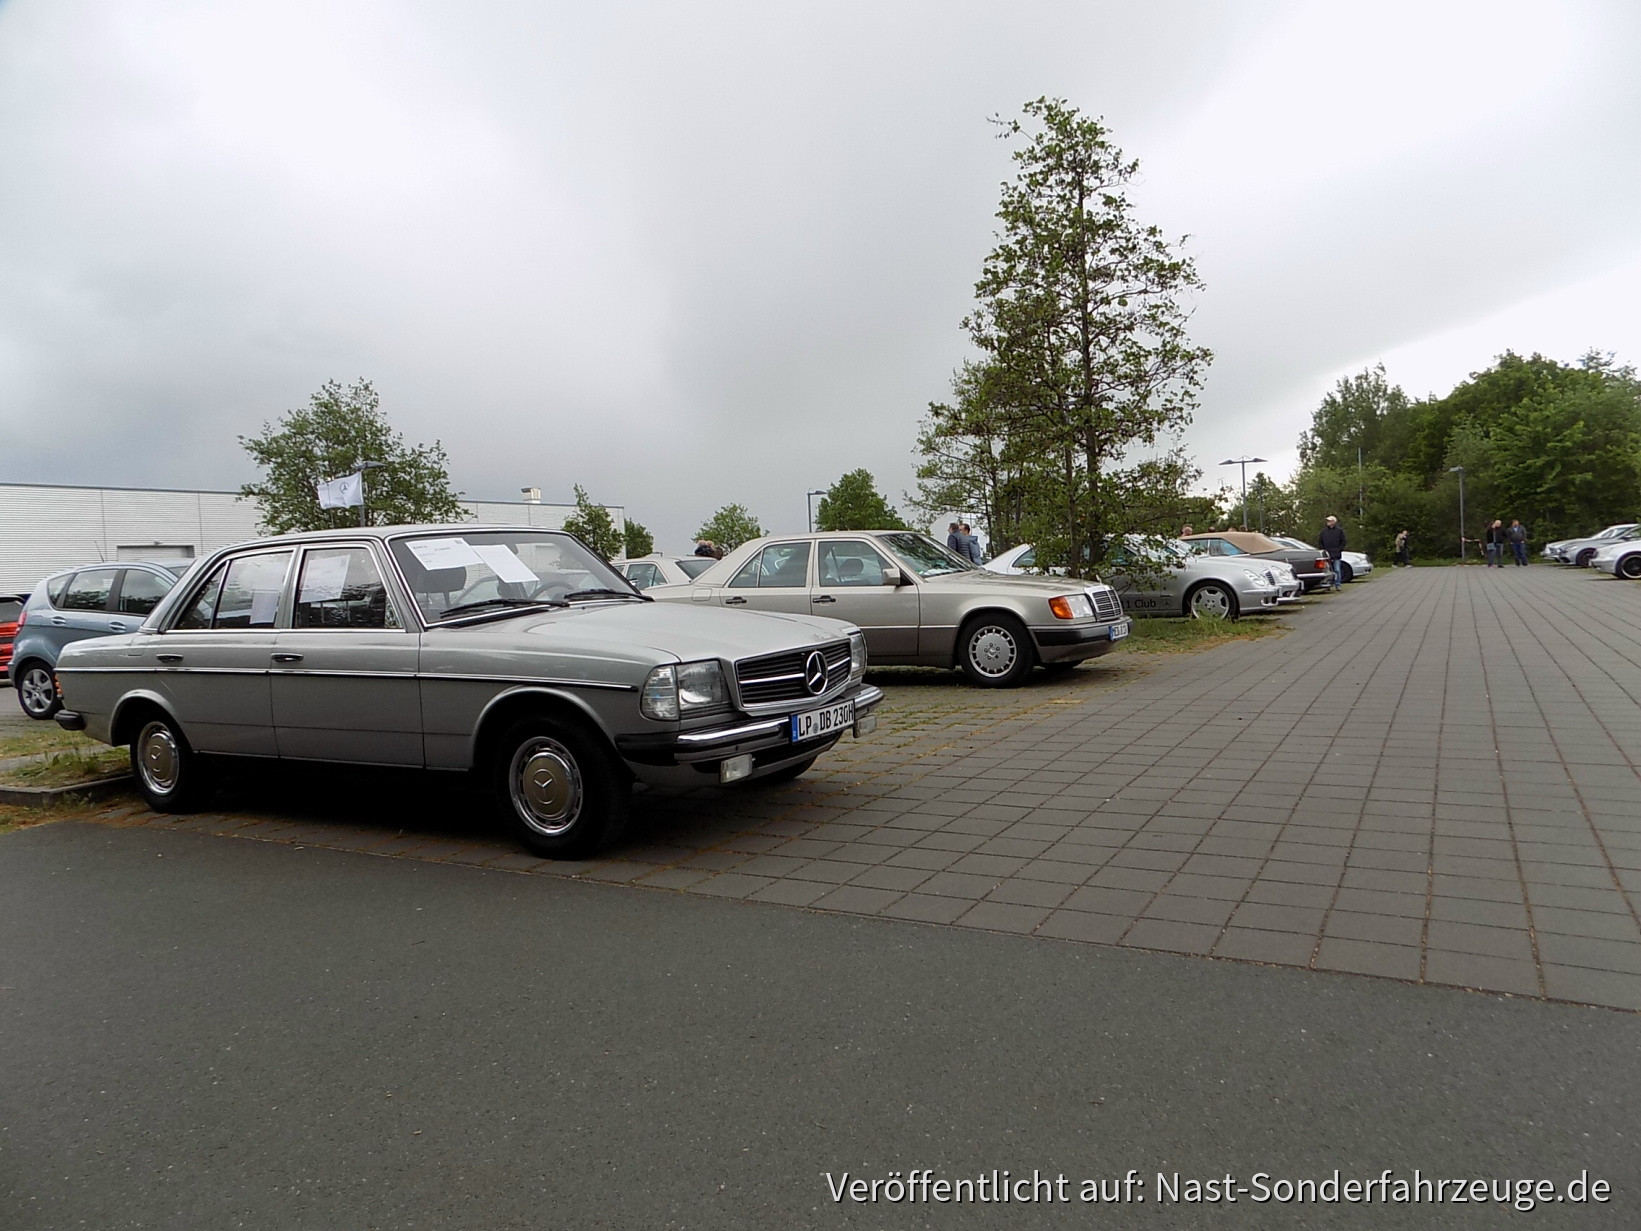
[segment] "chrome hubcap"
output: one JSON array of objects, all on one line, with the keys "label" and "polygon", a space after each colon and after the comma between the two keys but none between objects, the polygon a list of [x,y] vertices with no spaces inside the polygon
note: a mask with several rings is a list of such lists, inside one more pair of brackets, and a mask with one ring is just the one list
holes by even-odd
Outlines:
[{"label": "chrome hubcap", "polygon": [[51,673],[44,668],[34,667],[23,674],[19,684],[20,701],[25,709],[32,714],[43,713],[50,708],[55,699],[55,688]]},{"label": "chrome hubcap", "polygon": [[579,817],[583,800],[582,780],[574,757],[563,745],[547,737],[534,737],[521,744],[512,758],[508,780],[512,802],[519,816],[530,829],[544,836],[557,836],[568,830]]},{"label": "chrome hubcap", "polygon": [[1019,651],[1015,640],[1006,629],[996,626],[987,626],[976,631],[969,643],[970,661],[974,668],[983,675],[993,677],[1005,675],[1014,667]]},{"label": "chrome hubcap", "polygon": [[157,794],[166,794],[176,788],[181,757],[176,737],[164,723],[153,722],[145,726],[137,740],[137,764],[146,785]]},{"label": "chrome hubcap", "polygon": [[1230,612],[1230,602],[1228,596],[1222,591],[1216,588],[1207,588],[1197,592],[1192,599],[1193,614],[1199,617],[1214,618],[1226,618]]}]

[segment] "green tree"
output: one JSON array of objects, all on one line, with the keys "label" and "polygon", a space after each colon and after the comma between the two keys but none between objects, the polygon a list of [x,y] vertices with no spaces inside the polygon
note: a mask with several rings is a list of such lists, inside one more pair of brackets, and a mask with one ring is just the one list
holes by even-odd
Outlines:
[{"label": "green tree", "polygon": [[874,477],[864,468],[843,475],[831,486],[821,500],[816,511],[816,529],[823,531],[894,529],[910,529],[909,525],[876,489]]},{"label": "green tree", "polygon": [[644,556],[654,552],[654,537],[647,528],[628,517],[624,523],[625,556],[630,559]]},{"label": "green tree", "polygon": [[257,501],[262,531],[270,534],[354,526],[360,522],[357,508],[320,509],[316,490],[319,483],[354,472],[363,463],[377,463],[364,474],[367,519],[373,525],[462,521],[467,514],[449,483],[447,455],[440,444],[408,446],[380,410],[379,397],[370,382],[362,379],[345,388],[334,380],[326,382],[306,407],[288,412],[277,424],[265,423],[262,434],[238,439],[264,473],[258,481],[241,486],[240,497]]},{"label": "green tree", "polygon": [[[1178,448],[1177,433],[1188,423],[1211,353],[1187,340],[1185,295],[1201,287],[1192,262],[1175,254],[1159,228],[1138,221],[1126,190],[1139,168],[1112,143],[1106,127],[1060,100],[1041,98],[1024,106],[1025,120],[998,121],[1004,137],[1024,140],[1013,156],[1018,174],[1001,192],[998,242],[985,259],[976,289],[977,306],[963,324],[982,357],[983,397],[971,403],[986,416],[986,424],[960,423],[964,435],[1001,441],[998,460],[1020,472],[1018,534],[1036,542],[1039,562],[1060,562],[1079,575],[1103,561],[1109,539],[1132,528],[1132,510],[1143,509],[1159,519],[1171,513],[1185,496],[1184,476],[1195,473]],[[1137,465],[1132,458],[1142,445],[1151,458]]]},{"label": "green tree", "polygon": [[697,530],[695,537],[709,541],[721,547],[727,552],[754,538],[762,537],[765,532],[756,519],[746,507],[738,503],[732,503],[717,510],[710,519]]},{"label": "green tree", "polygon": [[577,484],[573,488],[576,511],[564,521],[563,529],[579,538],[607,562],[618,557],[624,545],[624,536],[605,507],[593,502],[584,488]]}]

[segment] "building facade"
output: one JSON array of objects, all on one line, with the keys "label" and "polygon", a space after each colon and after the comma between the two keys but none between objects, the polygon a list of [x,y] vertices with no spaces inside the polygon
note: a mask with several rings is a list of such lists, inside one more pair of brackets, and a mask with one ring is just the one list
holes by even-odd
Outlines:
[{"label": "building facade", "polygon": [[[118,488],[0,483],[0,593],[26,593],[46,575],[82,564],[131,559],[174,560],[202,556],[220,547],[258,537],[257,504],[226,491]],[[557,529],[574,513],[574,504],[551,504],[528,498],[519,502],[462,500],[471,520]],[[618,528],[624,528],[624,507],[606,506]]]}]

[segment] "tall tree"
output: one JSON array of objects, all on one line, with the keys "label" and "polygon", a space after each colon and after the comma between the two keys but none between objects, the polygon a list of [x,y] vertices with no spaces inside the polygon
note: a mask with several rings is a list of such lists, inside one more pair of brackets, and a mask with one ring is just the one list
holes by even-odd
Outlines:
[{"label": "tall tree", "polygon": [[578,484],[573,487],[576,510],[565,521],[563,527],[565,531],[578,537],[607,562],[620,556],[625,543],[623,532],[616,525],[607,508],[592,501],[584,488]]},{"label": "tall tree", "polygon": [[910,529],[900,515],[876,489],[874,477],[863,468],[843,475],[833,484],[822,498],[817,509],[815,522],[817,530],[826,531],[889,529]]},{"label": "tall tree", "polygon": [[[1063,100],[1041,98],[1024,106],[1025,120],[999,120],[1003,136],[1024,142],[1013,154],[1018,174],[1001,189],[999,242],[985,259],[976,289],[977,307],[963,323],[983,357],[989,383],[987,402],[1008,452],[1034,459],[1020,529],[1033,535],[1040,560],[1060,561],[1077,574],[1103,561],[1109,538],[1130,528],[1130,508],[1165,505],[1182,493],[1168,486],[1189,469],[1177,447],[1177,434],[1189,421],[1211,354],[1188,340],[1186,296],[1202,286],[1191,261],[1177,254],[1158,227],[1139,222],[1127,192],[1140,164],[1125,157],[1101,122],[1083,116]],[[1165,441],[1168,462],[1157,465],[1157,449]],[[1132,459],[1142,448],[1152,455],[1138,465]]]},{"label": "tall tree", "polygon": [[707,540],[728,551],[751,539],[763,536],[765,532],[751,512],[743,505],[733,502],[718,509],[709,520],[696,531],[696,538]]},{"label": "tall tree", "polygon": [[319,483],[356,471],[363,462],[377,463],[364,474],[367,517],[372,525],[462,521],[467,515],[448,479],[448,457],[440,444],[408,446],[382,413],[378,395],[369,381],[360,380],[345,388],[334,380],[326,382],[306,407],[288,412],[276,425],[265,423],[262,434],[238,439],[264,473],[258,481],[243,485],[239,496],[257,501],[262,529],[269,534],[353,526],[360,522],[357,508],[320,509],[316,490]]},{"label": "tall tree", "polygon": [[654,539],[652,533],[645,527],[631,518],[627,518],[624,523],[625,555],[630,559],[641,557],[654,552]]}]

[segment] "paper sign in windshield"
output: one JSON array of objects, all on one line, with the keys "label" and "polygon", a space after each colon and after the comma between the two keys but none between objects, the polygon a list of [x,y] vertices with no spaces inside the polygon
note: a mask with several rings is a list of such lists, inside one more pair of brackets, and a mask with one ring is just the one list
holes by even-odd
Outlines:
[{"label": "paper sign in windshield", "polygon": [[350,556],[347,552],[333,555],[319,556],[310,555],[304,567],[302,584],[298,601],[303,604],[330,602],[341,598],[349,570]]},{"label": "paper sign in windshield", "polygon": [[462,568],[483,563],[479,555],[465,539],[460,537],[411,540],[407,545],[409,549],[423,567],[429,570]]},{"label": "paper sign in windshield", "polygon": [[475,555],[494,572],[501,582],[532,584],[539,582],[540,578],[505,544],[479,544],[471,548]]}]

